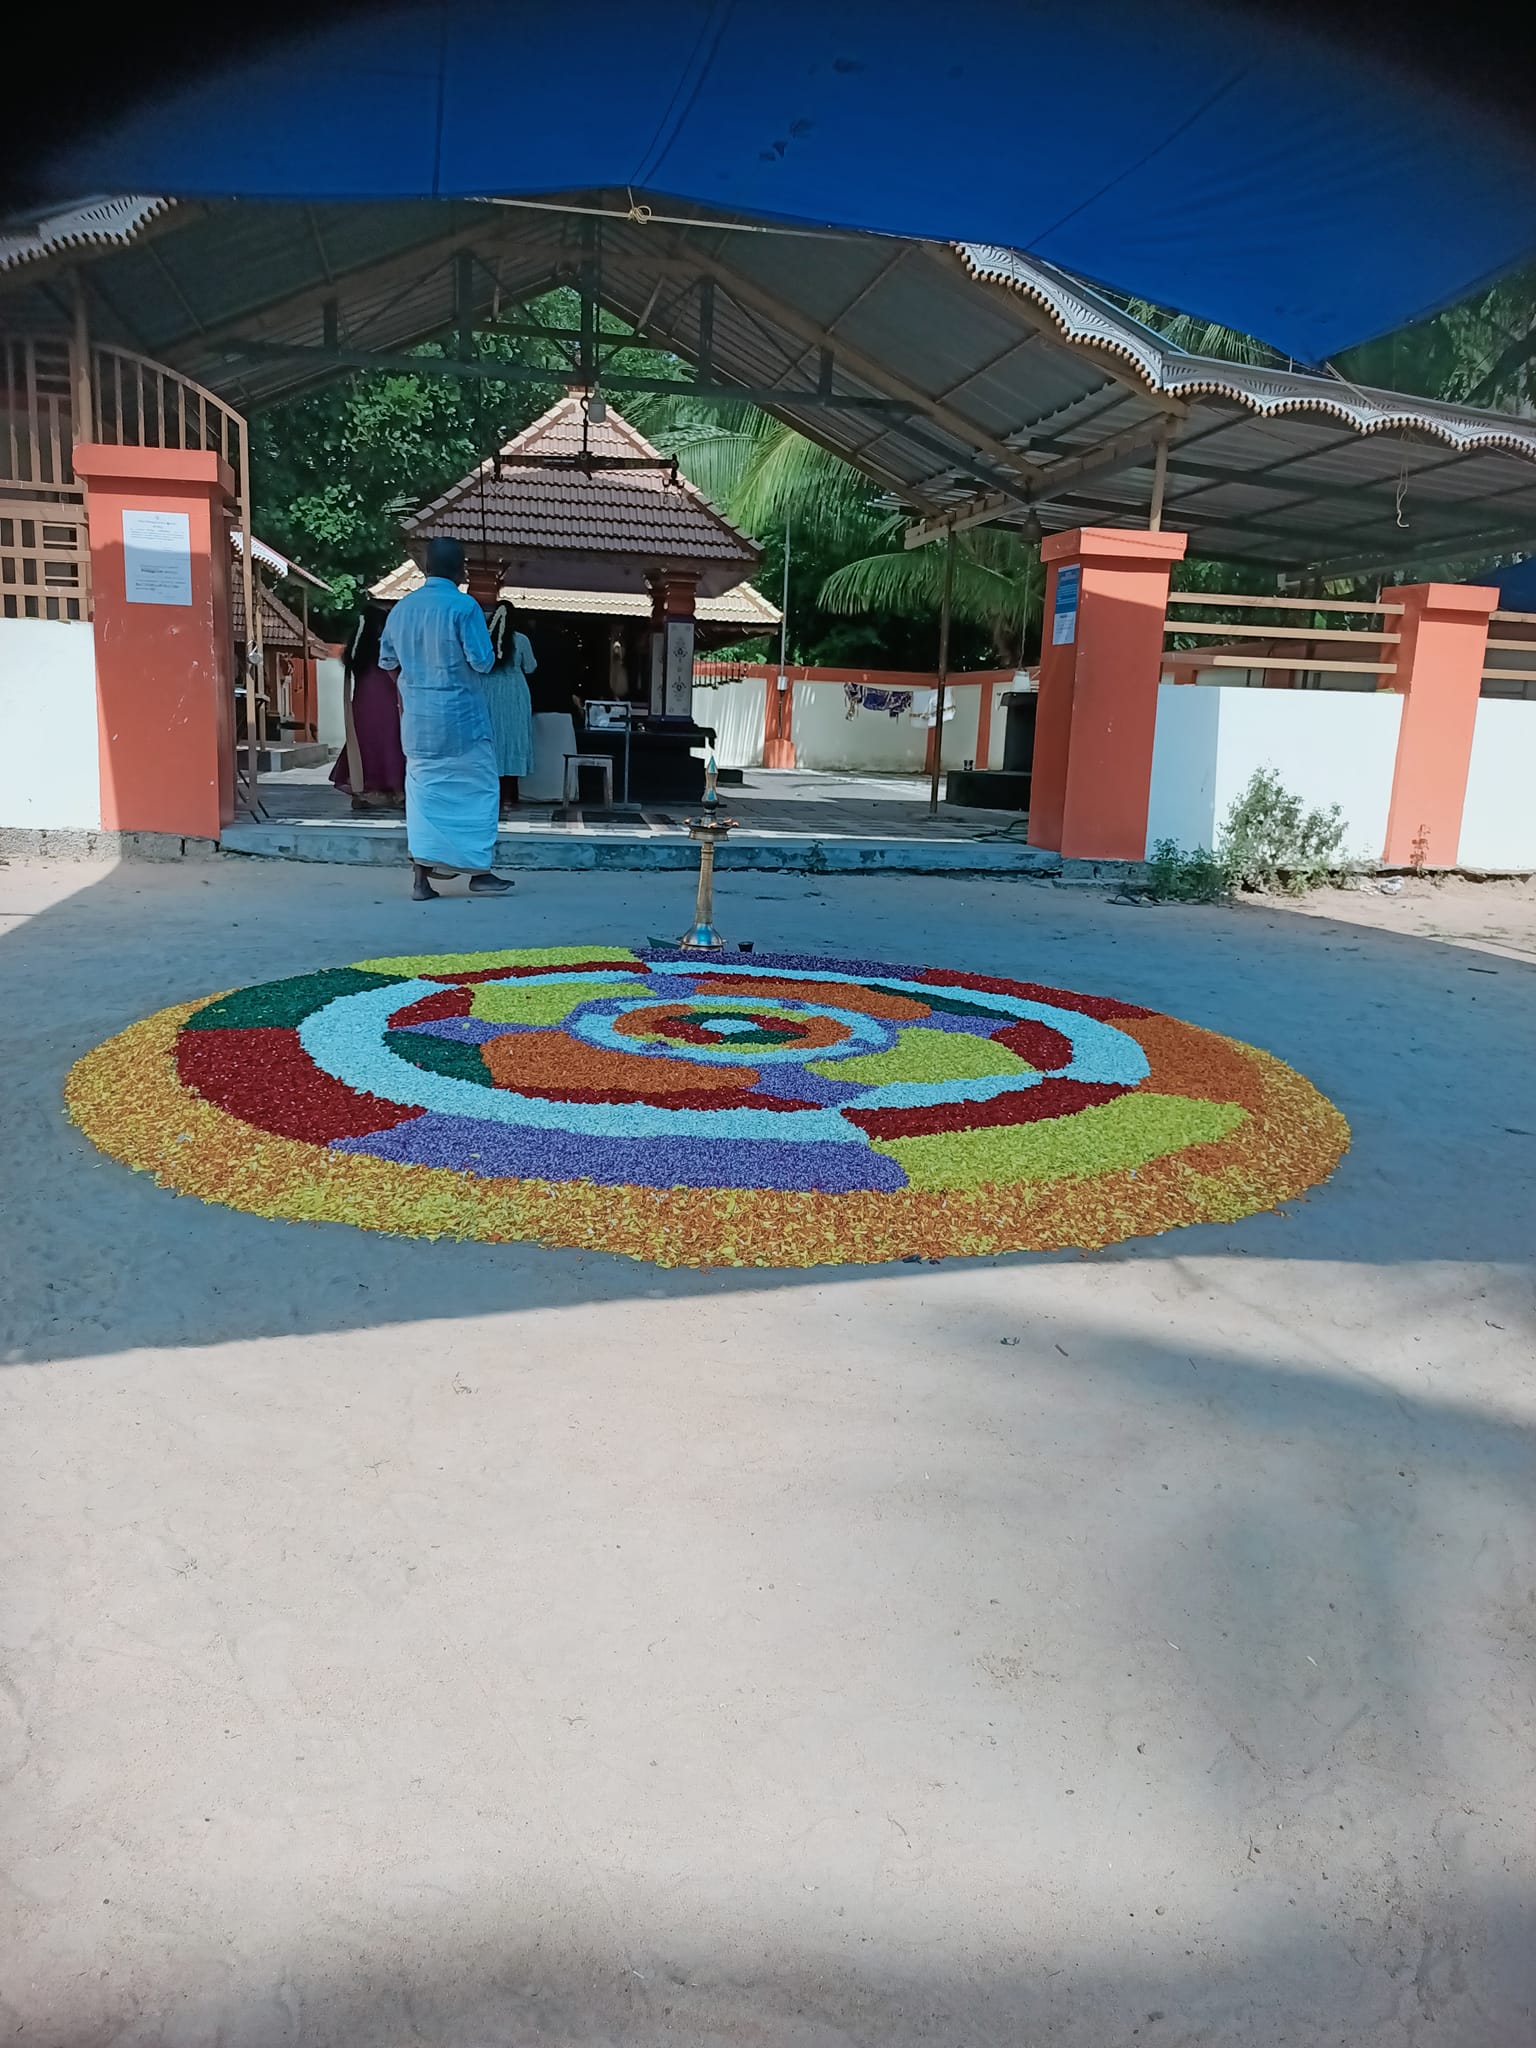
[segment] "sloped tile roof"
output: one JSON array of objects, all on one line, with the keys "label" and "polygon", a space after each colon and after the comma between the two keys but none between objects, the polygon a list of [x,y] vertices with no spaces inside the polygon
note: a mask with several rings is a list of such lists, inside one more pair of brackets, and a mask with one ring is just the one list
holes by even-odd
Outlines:
[{"label": "sloped tile roof", "polygon": [[[305,650],[302,621],[257,579],[258,605],[261,621],[263,646],[301,655]],[[243,646],[246,642],[243,579],[237,565],[230,581],[235,642]],[[309,654],[317,656],[323,651],[321,641],[311,632]]]},{"label": "sloped tile roof", "polygon": [[[407,539],[418,544],[439,536],[460,540],[473,556],[599,556],[626,560],[633,572],[649,565],[715,572],[706,579],[720,588],[719,569],[730,570],[729,585],[740,581],[761,559],[758,546],[727,521],[685,477],[672,481],[658,451],[610,406],[606,419],[588,428],[587,447],[598,458],[654,461],[657,468],[598,469],[589,475],[574,464],[583,452],[583,400],[576,394],[564,398],[502,449],[499,462],[493,457],[404,522]],[[570,462],[572,467],[543,467],[551,458]]]},{"label": "sloped tile roof", "polygon": [[[503,584],[499,594],[510,599],[520,610],[614,618],[648,618],[651,613],[651,600],[645,592],[609,592]],[[727,624],[765,630],[780,624],[780,609],[750,583],[743,582],[717,596],[701,596],[696,599],[696,617],[701,624]],[[420,586],[424,579],[422,569],[409,558],[370,587],[370,597],[389,604]]]}]

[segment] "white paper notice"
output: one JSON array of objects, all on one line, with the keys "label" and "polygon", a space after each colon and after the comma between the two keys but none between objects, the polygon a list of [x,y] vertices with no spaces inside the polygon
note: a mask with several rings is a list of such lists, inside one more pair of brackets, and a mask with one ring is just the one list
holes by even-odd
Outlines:
[{"label": "white paper notice", "polygon": [[125,509],[122,514],[126,596],[127,602],[182,606],[192,605],[190,519],[185,513]]}]

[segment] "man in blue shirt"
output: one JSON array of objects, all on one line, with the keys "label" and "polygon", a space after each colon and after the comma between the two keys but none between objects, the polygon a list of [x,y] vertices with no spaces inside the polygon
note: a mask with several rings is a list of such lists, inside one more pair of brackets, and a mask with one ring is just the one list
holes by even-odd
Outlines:
[{"label": "man in blue shirt", "polygon": [[402,741],[406,757],[406,816],[415,901],[436,898],[430,879],[469,873],[469,894],[500,896],[512,890],[513,882],[492,872],[499,814],[499,782],[493,734],[482,677],[494,667],[494,651],[480,606],[458,587],[466,576],[463,546],[449,539],[434,539],[428,544],[425,582],[396,603],[380,638],[379,666],[399,673]]}]

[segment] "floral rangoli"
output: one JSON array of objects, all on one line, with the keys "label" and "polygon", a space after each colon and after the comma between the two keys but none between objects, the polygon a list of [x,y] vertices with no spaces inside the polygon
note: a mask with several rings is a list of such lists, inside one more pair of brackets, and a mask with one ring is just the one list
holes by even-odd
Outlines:
[{"label": "floral rangoli", "polygon": [[1231,1221],[1294,1197],[1330,1173],[1349,1140],[1343,1116],[1301,1076],[1264,1052],[1128,1002],[975,973],[819,957],[583,946],[377,959],[241,989],[158,1012],[91,1052],[69,1074],[69,1114],[100,1149],[183,1193],[269,1217],[347,1222],[384,1231],[605,1249],[664,1264],[792,1266],[1098,1245],[1200,1221]]}]

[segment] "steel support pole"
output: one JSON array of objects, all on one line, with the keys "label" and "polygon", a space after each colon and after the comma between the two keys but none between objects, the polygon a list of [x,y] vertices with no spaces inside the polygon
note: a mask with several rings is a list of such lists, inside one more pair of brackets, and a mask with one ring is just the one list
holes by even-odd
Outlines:
[{"label": "steel support pole", "polygon": [[937,816],[942,774],[942,744],[948,673],[955,535],[951,531],[946,538],[941,602],[934,733],[930,793],[930,816]]}]

